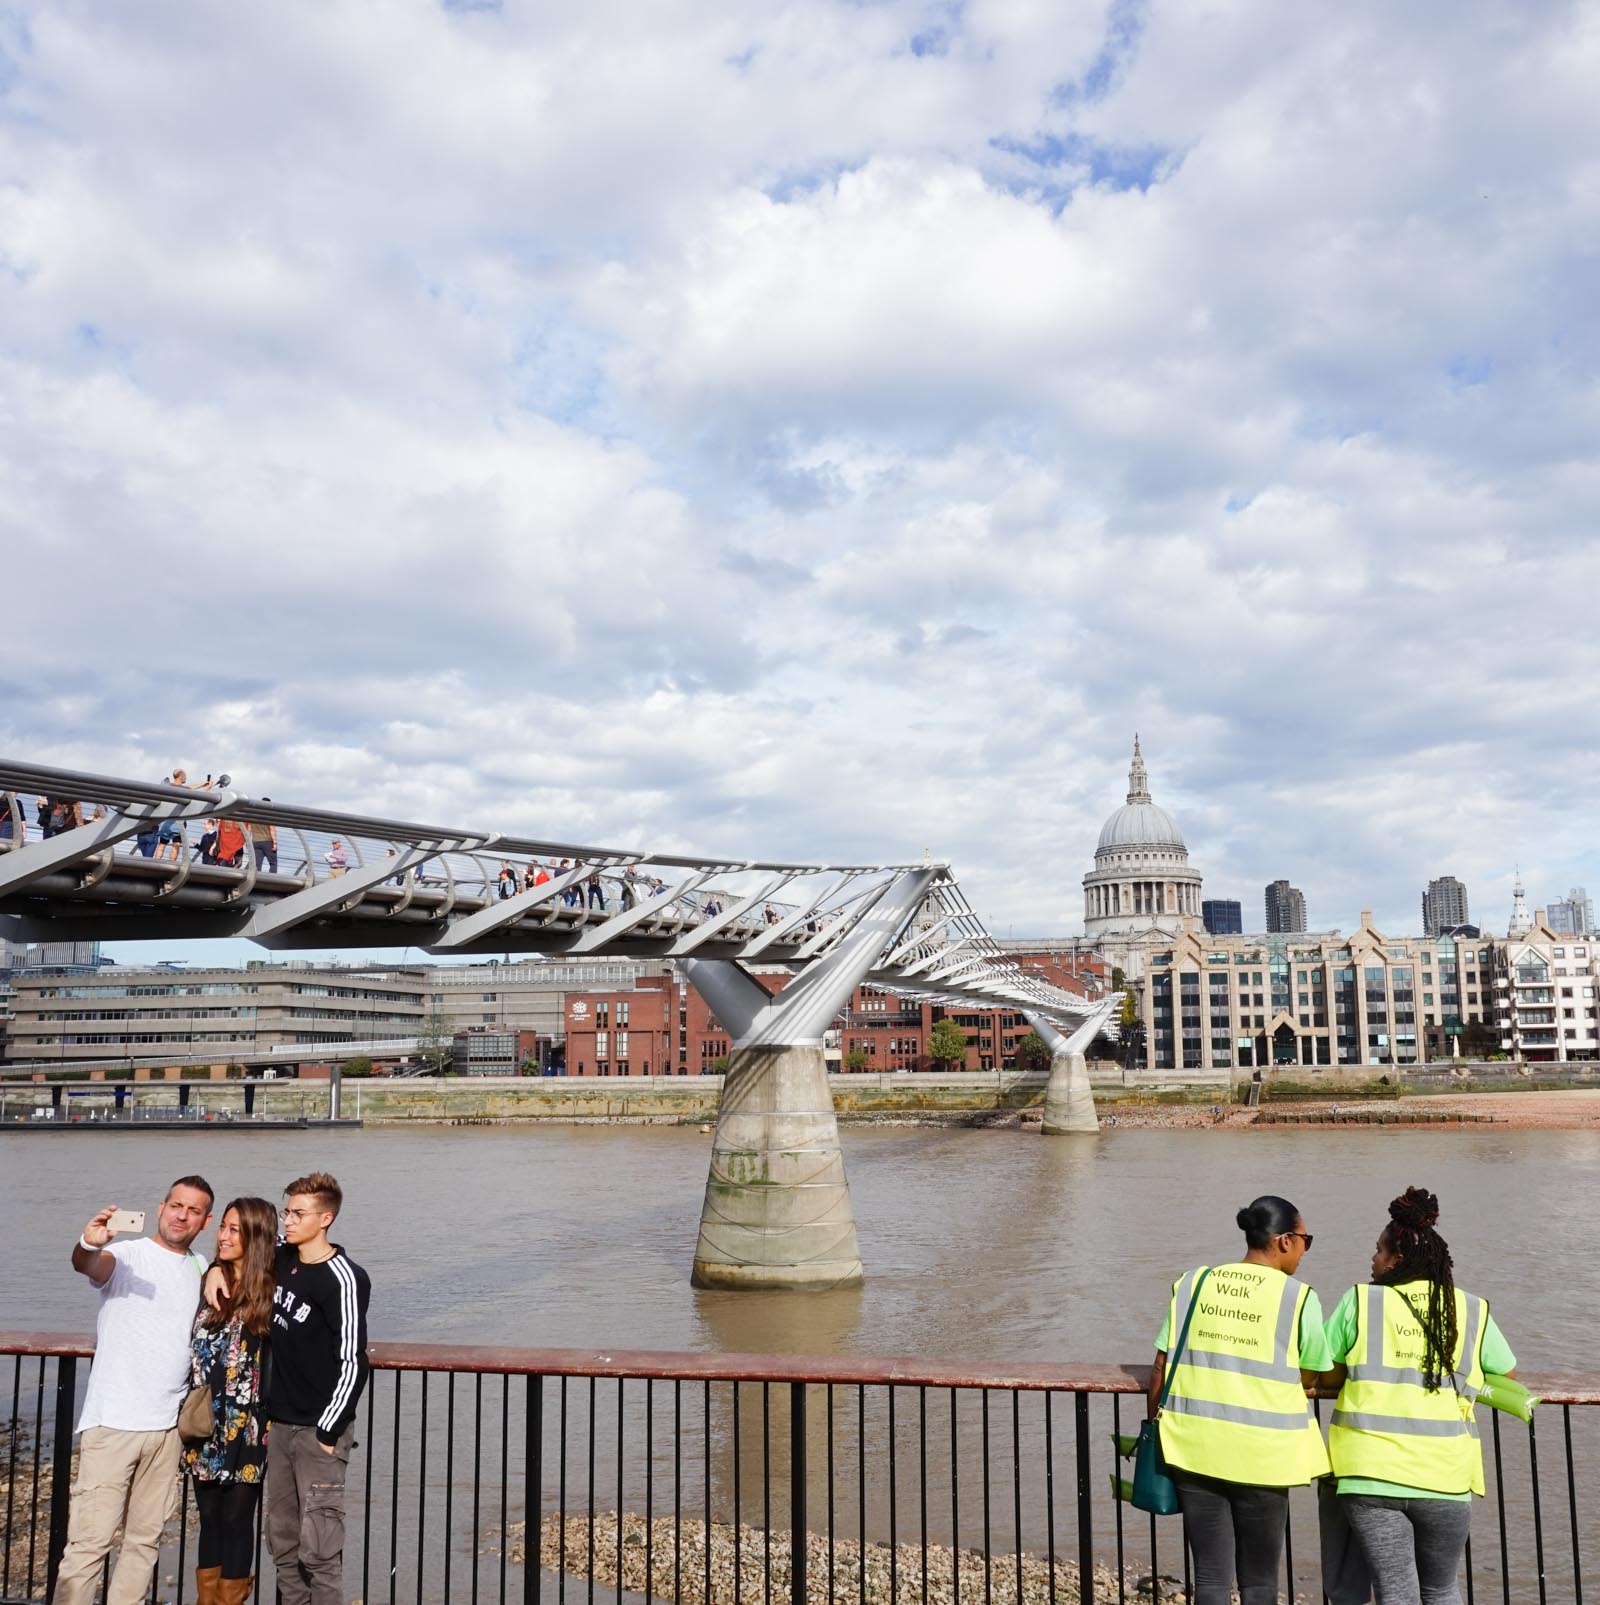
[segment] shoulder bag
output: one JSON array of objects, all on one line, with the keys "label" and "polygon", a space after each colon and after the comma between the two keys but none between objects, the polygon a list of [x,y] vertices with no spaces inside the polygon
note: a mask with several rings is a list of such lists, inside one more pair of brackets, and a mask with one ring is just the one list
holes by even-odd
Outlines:
[{"label": "shoulder bag", "polygon": [[[192,1386],[185,1396],[179,1410],[176,1424],[182,1441],[193,1444],[206,1441],[212,1436],[215,1426],[215,1408],[212,1384],[208,1378]],[[200,1255],[190,1249],[188,1257],[199,1273],[202,1284],[209,1265]]]},{"label": "shoulder bag", "polygon": [[[1135,1450],[1135,1460],[1131,1503],[1138,1509],[1154,1515],[1168,1515],[1179,1511],[1178,1490],[1168,1472],[1160,1444],[1158,1420],[1152,1417],[1141,1424]],[[1167,1403],[1203,1285],[1210,1271],[1208,1266],[1196,1281],[1176,1347],[1168,1355],[1164,1384],[1157,1406],[1157,1417]]]},{"label": "shoulder bag", "polygon": [[178,1414],[177,1425],[180,1437],[186,1443],[194,1444],[209,1441],[215,1429],[215,1408],[212,1384],[207,1380],[192,1386],[184,1399]]}]

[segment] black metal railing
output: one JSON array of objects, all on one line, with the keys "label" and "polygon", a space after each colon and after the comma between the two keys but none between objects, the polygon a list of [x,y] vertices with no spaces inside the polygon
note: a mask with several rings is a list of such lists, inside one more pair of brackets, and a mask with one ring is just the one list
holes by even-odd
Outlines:
[{"label": "black metal railing", "polygon": [[[601,1596],[757,1605],[993,1601],[1193,1599],[1181,1522],[1142,1516],[1117,1495],[1131,1468],[1119,1450],[1143,1416],[1143,1368],[1028,1365],[974,1369],[919,1361],[374,1345],[374,1378],[361,1407],[347,1493],[346,1594],[368,1603],[592,1601]],[[1592,1521],[1600,1463],[1600,1379],[1532,1378],[1544,1401],[1530,1427],[1481,1409],[1490,1495],[1479,1507],[1462,1577],[1467,1602],[1583,1602],[1583,1582],[1600,1568],[1600,1525]],[[4,1485],[0,1602],[47,1599],[67,1534],[73,1426],[93,1348],[85,1339],[0,1333]],[[1288,1598],[1321,1598],[1314,1493],[1294,1491],[1283,1573]],[[151,1581],[150,1600],[192,1600],[194,1539],[187,1485]],[[273,1598],[272,1564],[258,1533],[257,1600]]]}]

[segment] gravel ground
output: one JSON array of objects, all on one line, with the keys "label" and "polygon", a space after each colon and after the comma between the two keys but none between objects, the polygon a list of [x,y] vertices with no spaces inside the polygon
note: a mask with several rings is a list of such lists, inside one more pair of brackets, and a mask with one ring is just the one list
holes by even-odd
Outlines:
[{"label": "gravel ground", "polygon": [[[747,1525],[740,1528],[736,1587],[734,1528],[714,1523],[711,1529],[711,1605],[752,1604],[766,1598],[765,1532]],[[673,1521],[670,1516],[654,1520],[650,1559],[654,1593],[666,1600],[680,1599],[687,1605],[706,1605],[706,1529],[702,1520],[685,1519],[682,1524],[682,1592],[674,1591]],[[900,1544],[895,1557],[896,1575],[891,1593],[891,1551],[887,1545],[869,1543],[865,1550],[866,1598],[875,1605],[919,1605],[923,1597],[921,1545]],[[960,1597],[976,1602],[985,1594],[985,1560],[980,1551],[929,1545],[927,1599],[935,1605],[949,1605],[955,1598],[952,1559],[958,1568]],[[1057,1559],[1053,1597],[1047,1559],[1023,1554],[1021,1597],[1025,1605],[1083,1605],[1075,1564]],[[639,1594],[646,1588],[646,1523],[631,1511],[622,1517],[622,1585]],[[834,1544],[833,1583],[836,1600],[861,1599],[862,1547],[856,1540],[839,1538]],[[614,1588],[617,1578],[617,1518],[615,1512],[599,1512],[593,1522],[595,1581]],[[811,1605],[826,1605],[829,1596],[828,1547],[825,1536],[810,1533],[807,1544],[806,1595]],[[586,1516],[567,1518],[564,1566],[568,1576],[588,1577],[590,1529]],[[788,1600],[791,1573],[788,1535],[773,1534],[771,1544],[771,1597]],[[1018,1599],[1016,1557],[1010,1554],[993,1556],[988,1584],[993,1598],[1011,1601]],[[541,1525],[540,1564],[554,1573],[561,1566],[559,1518],[548,1515]],[[1114,1571],[1098,1567],[1092,1605],[1107,1605],[1118,1598]],[[1151,1599],[1150,1578],[1130,1571],[1125,1584],[1129,1599]],[[525,1551],[520,1523],[511,1530],[511,1559],[522,1564]],[[1181,1597],[1181,1583],[1163,1577],[1160,1598]]]}]

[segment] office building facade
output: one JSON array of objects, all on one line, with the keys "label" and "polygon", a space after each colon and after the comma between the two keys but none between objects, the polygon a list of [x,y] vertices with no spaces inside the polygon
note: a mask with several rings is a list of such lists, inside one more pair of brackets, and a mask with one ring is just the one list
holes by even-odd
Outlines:
[{"label": "office building facade", "polygon": [[1469,1026],[1482,1028],[1494,1021],[1491,994],[1493,943],[1463,944],[1445,936],[1434,940],[1390,938],[1375,928],[1365,912],[1359,929],[1346,938],[1337,933],[1271,933],[1264,938],[1187,932],[1165,952],[1153,954],[1142,997],[1148,1069],[1227,1069],[1243,1080],[1259,1069],[1406,1068],[1430,1057],[1452,1057]]},{"label": "office building facade", "polygon": [[1202,923],[1207,933],[1221,935],[1243,933],[1242,906],[1239,900],[1209,899],[1202,902]]},{"label": "office building facade", "polygon": [[1595,931],[1593,902],[1583,887],[1573,887],[1565,898],[1552,900],[1546,912],[1546,923],[1552,931],[1563,934],[1589,935]]},{"label": "office building facade", "polygon": [[239,1055],[322,1045],[346,1046],[417,1037],[424,1015],[425,983],[416,970],[360,970],[291,964],[190,970],[115,967],[90,973],[20,972],[12,977],[11,1018],[6,1038],[7,1062],[190,1058],[226,1062]]}]

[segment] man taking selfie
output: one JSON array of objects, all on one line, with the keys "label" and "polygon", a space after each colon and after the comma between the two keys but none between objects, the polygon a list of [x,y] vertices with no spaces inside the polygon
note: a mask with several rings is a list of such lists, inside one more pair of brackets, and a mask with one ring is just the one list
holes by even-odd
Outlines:
[{"label": "man taking selfie", "polygon": [[81,1434],[78,1465],[71,1496],[68,1541],[58,1570],[55,1605],[89,1605],[97,1593],[102,1565],[119,1526],[124,1529],[119,1557],[105,1597],[105,1605],[133,1605],[147,1596],[163,1528],[177,1507],[180,1445],[176,1415],[190,1385],[192,1324],[205,1262],[190,1247],[210,1221],[214,1192],[200,1176],[190,1175],[173,1182],[158,1210],[155,1234],[112,1244],[116,1231],[143,1230],[143,1218],[109,1205],[91,1217],[71,1255],[74,1270],[87,1277],[99,1292],[95,1353],[77,1431]]}]

